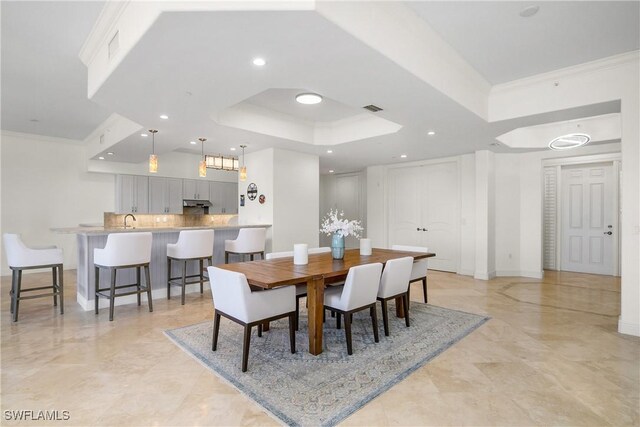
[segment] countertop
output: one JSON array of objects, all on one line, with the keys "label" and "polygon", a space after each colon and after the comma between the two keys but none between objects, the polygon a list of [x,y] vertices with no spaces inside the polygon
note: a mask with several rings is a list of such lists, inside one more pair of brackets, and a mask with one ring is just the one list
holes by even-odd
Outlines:
[{"label": "countertop", "polygon": [[195,230],[202,229],[225,230],[233,230],[243,228],[267,228],[272,226],[269,224],[259,224],[245,225],[236,224],[232,225],[222,225],[200,226],[178,227],[143,227],[137,228],[129,227],[125,229],[124,227],[113,227],[109,228],[101,227],[87,227],[83,226],[63,228],[52,228],[51,231],[62,234],[98,235],[102,235],[114,233],[137,232],[167,233],[174,232],[178,232],[182,230]]}]

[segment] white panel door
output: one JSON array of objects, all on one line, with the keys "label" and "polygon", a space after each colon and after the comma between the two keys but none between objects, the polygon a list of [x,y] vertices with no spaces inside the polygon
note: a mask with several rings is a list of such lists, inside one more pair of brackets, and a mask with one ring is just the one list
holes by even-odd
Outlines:
[{"label": "white panel door", "polygon": [[442,163],[415,167],[392,169],[388,173],[389,203],[389,244],[414,245],[428,247],[430,251],[436,253],[436,257],[429,259],[429,268],[446,271],[457,271],[459,244],[458,232],[459,212],[458,168],[456,162]]},{"label": "white panel door", "polygon": [[444,163],[424,166],[422,175],[424,191],[422,193],[422,228],[427,230],[422,232],[421,245],[436,253],[436,257],[429,259],[429,269],[457,272],[457,264],[459,244],[458,233],[459,214],[458,191],[458,172],[457,163],[453,162]]},{"label": "white panel door", "polygon": [[613,251],[614,237],[613,222],[615,211],[613,193],[614,189],[613,180],[613,166],[609,164],[569,167],[562,168],[562,247],[561,270],[568,271],[613,275]]}]

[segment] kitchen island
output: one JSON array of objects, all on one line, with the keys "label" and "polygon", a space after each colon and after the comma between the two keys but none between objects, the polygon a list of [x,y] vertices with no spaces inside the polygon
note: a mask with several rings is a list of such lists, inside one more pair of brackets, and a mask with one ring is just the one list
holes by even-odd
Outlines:
[{"label": "kitchen island", "polygon": [[[270,224],[240,225],[224,225],[196,226],[166,226],[129,228],[119,227],[80,227],[51,229],[56,233],[77,234],[78,261],[77,266],[77,303],[87,311],[94,309],[95,274],[94,270],[93,255],[95,248],[104,248],[109,234],[115,233],[148,232],[153,233],[151,261],[150,266],[152,293],[153,299],[165,299],[167,282],[167,244],[177,242],[181,230],[215,229],[214,246],[213,250],[214,264],[224,264],[224,241],[236,238],[240,228],[270,228]],[[135,269],[118,270],[117,279],[117,285],[135,282]],[[136,296],[133,295],[114,299],[116,305],[136,303]],[[187,275],[196,274],[198,269],[198,263],[188,263]],[[178,276],[181,272],[179,264],[175,262],[172,266],[172,276]],[[199,286],[187,286],[187,293],[199,291]],[[103,299],[99,301],[101,308],[108,306],[108,300]],[[100,280],[109,280],[106,276]]]}]

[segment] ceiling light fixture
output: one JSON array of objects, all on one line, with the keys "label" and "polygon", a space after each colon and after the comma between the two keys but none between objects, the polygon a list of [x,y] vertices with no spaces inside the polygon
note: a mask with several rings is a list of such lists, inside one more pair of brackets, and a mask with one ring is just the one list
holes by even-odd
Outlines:
[{"label": "ceiling light fixture", "polygon": [[312,105],[320,103],[324,99],[320,95],[313,93],[300,93],[302,94],[298,94],[295,98],[297,102],[303,104],[308,105]]},{"label": "ceiling light fixture", "polygon": [[429,131],[428,130],[427,135],[432,136],[436,135],[435,134],[435,131]]},{"label": "ceiling light fixture", "polygon": [[235,147],[231,147],[230,150],[231,151],[236,151],[236,148]]},{"label": "ceiling light fixture", "polygon": [[533,5],[535,6],[529,6],[521,10],[519,13],[520,16],[526,18],[531,17],[538,13],[539,9],[539,6]]},{"label": "ceiling light fixture", "polygon": [[329,170],[329,173],[334,173],[334,170]]},{"label": "ceiling light fixture", "polygon": [[403,158],[407,158],[407,155],[405,154],[403,154],[399,157]]},{"label": "ceiling light fixture", "polygon": [[143,137],[148,137],[148,134],[144,133],[141,133],[140,136]]},{"label": "ceiling light fixture", "polygon": [[152,135],[152,153],[149,157],[149,172],[152,173],[157,173],[158,169],[158,159],[156,154],[155,156],[155,134],[159,131],[155,129],[150,129],[149,131]]},{"label": "ceiling light fixture", "polygon": [[107,152],[107,155],[113,156],[115,154],[112,152]]},{"label": "ceiling light fixture", "polygon": [[239,145],[242,149],[242,166],[239,171],[239,177],[240,181],[246,181],[247,177],[247,172],[245,164],[245,158],[244,153],[246,146],[247,145]]},{"label": "ceiling light fixture", "polygon": [[201,159],[199,163],[199,167],[198,169],[200,178],[201,177],[206,177],[206,170],[207,168],[206,161],[204,153],[204,143],[206,140],[206,138],[198,138],[198,139],[201,143]]},{"label": "ceiling light fixture", "polygon": [[106,159],[102,156],[98,157],[99,160],[104,160]]},{"label": "ceiling light fixture", "polygon": [[190,141],[191,146],[192,145],[196,145],[198,143],[195,141]]},{"label": "ceiling light fixture", "polygon": [[328,155],[329,154],[333,153],[333,150],[327,150]]},{"label": "ceiling light fixture", "polygon": [[163,114],[159,116],[161,119],[165,120],[169,118],[168,116],[169,115]]},{"label": "ceiling light fixture", "polygon": [[569,134],[558,137],[549,142],[549,148],[556,150],[565,150],[579,147],[584,145],[591,141],[591,137],[586,134],[573,133],[575,134]]},{"label": "ceiling light fixture", "polygon": [[252,62],[256,66],[262,67],[263,66],[267,63],[266,62],[263,58],[257,57],[258,58],[254,58]]}]

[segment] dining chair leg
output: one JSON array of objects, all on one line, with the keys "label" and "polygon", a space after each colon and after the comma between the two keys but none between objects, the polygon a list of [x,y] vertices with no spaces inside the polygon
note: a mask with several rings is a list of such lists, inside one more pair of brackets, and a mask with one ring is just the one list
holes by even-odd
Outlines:
[{"label": "dining chair leg", "polygon": [[300,298],[296,297],[296,301],[295,320],[295,330],[298,331],[299,313],[299,299]]},{"label": "dining chair leg", "polygon": [[136,288],[138,292],[137,295],[137,305],[141,307],[141,296],[140,292],[141,288],[141,267],[137,266],[139,267],[136,267]]},{"label": "dining chair leg", "polygon": [[[348,355],[352,355],[353,351],[352,350],[352,344],[351,323],[351,318],[350,314],[345,314],[345,333],[347,344],[347,349]],[[338,313],[338,316],[340,316],[340,313]]]},{"label": "dining chair leg", "polygon": [[334,318],[336,317],[336,312],[332,311],[331,312],[331,317]]},{"label": "dining chair leg", "polygon": [[167,299],[169,300],[171,297],[171,286],[170,282],[171,278],[171,258],[167,258]]},{"label": "dining chair leg", "polygon": [[149,312],[153,312],[152,297],[151,287],[150,270],[149,266],[148,264],[144,266],[145,274],[145,282],[147,289],[147,293],[149,308]]},{"label": "dining chair leg", "polygon": [[182,264],[182,276],[181,297],[181,304],[184,305],[185,303],[185,299],[186,279],[187,266],[187,262],[185,259]]},{"label": "dining chair leg", "polygon": [[243,355],[242,356],[242,372],[246,372],[247,371],[248,359],[249,350],[250,346],[251,330],[251,326],[246,325],[244,329]]},{"label": "dining chair leg", "polygon": [[[407,295],[409,302],[410,300],[411,283],[411,282],[409,282],[409,285],[407,289]],[[408,305],[406,305],[408,311],[410,308],[410,306]]]},{"label": "dining chair leg", "polygon": [[426,303],[428,302],[427,289],[427,277],[425,276],[422,280],[423,291],[424,295],[424,302]]},{"label": "dining chair leg", "polygon": [[386,299],[381,301],[383,320],[383,324],[385,336],[389,336],[389,331],[388,314],[387,303]]},{"label": "dining chair leg", "polygon": [[378,327],[377,314],[376,305],[374,304],[370,309],[371,318],[372,322],[374,336],[374,340],[377,344],[379,341],[379,336]]},{"label": "dining chair leg", "polygon": [[204,260],[202,259],[199,260],[200,278],[200,293],[203,294],[204,273]]},{"label": "dining chair leg", "polygon": [[295,354],[296,351],[295,346],[295,327],[297,327],[297,324],[296,315],[292,313],[292,314],[289,315],[289,328],[290,342],[291,354]]},{"label": "dining chair leg", "polygon": [[111,270],[111,276],[110,297],[109,318],[110,321],[113,321],[114,309],[115,290],[116,280],[116,274],[117,270],[113,267]]},{"label": "dining chair leg", "polygon": [[12,279],[10,295],[10,313],[13,314],[14,310],[14,306],[15,302],[14,297],[16,290],[16,286],[17,272],[16,270],[12,270]]},{"label": "dining chair leg", "polygon": [[[410,319],[409,310],[405,310],[405,319],[406,327],[409,327],[410,325]],[[403,298],[405,307],[408,307],[408,294],[404,294]]]},{"label": "dining chair leg", "polygon": [[336,327],[337,329],[341,329],[341,313],[336,313]]},{"label": "dining chair leg", "polygon": [[20,272],[17,270],[12,270],[12,287],[11,300],[11,304],[12,322],[16,322],[17,320],[18,299],[17,301],[18,290],[20,285],[18,277]]},{"label": "dining chair leg", "polygon": [[13,322],[17,322],[18,318],[19,306],[21,289],[22,275],[22,270],[17,270],[17,276],[16,287],[13,297],[14,295],[14,303]]},{"label": "dining chair leg", "polygon": [[94,278],[95,283],[94,294],[95,312],[96,316],[98,314],[99,306],[99,298],[97,294],[99,287],[99,281],[100,269],[99,267],[95,267],[95,271]]},{"label": "dining chair leg", "polygon": [[221,315],[216,311],[214,314],[213,336],[212,339],[212,351],[216,351],[217,349],[217,344],[219,332],[220,321]]},{"label": "dining chair leg", "polygon": [[229,253],[225,251],[225,264],[228,264],[229,262]]},{"label": "dining chair leg", "polygon": [[60,309],[60,315],[64,314],[64,285],[63,270],[63,266],[59,265],[57,269],[58,271],[58,281],[57,281],[59,289]]},{"label": "dining chair leg", "polygon": [[261,256],[261,259],[264,260],[265,258],[265,252],[263,251],[260,252]]},{"label": "dining chair leg", "polygon": [[55,265],[52,269],[53,291],[54,289],[53,298],[54,307],[57,306],[57,294],[56,294],[58,286],[57,285],[57,268]]},{"label": "dining chair leg", "polygon": [[257,327],[257,331],[258,337],[262,337],[263,329],[263,328],[262,324],[258,324]]}]

